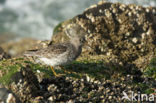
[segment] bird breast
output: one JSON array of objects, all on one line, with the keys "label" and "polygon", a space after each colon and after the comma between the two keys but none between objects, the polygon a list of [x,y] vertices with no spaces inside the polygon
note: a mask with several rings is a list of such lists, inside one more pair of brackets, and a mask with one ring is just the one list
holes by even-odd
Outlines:
[{"label": "bird breast", "polygon": [[42,62],[42,63],[47,65],[54,66],[62,65],[66,64],[71,61],[69,57],[67,57],[67,52],[64,53],[59,55],[55,57],[49,58],[45,58],[43,57],[38,59]]}]

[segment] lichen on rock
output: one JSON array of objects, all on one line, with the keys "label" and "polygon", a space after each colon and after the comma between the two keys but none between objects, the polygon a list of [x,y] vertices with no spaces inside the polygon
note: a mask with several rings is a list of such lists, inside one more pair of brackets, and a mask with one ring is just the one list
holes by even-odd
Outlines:
[{"label": "lichen on rock", "polygon": [[[104,55],[107,59],[106,61],[111,62],[115,63],[113,64],[118,64],[123,67],[130,64],[135,64],[136,66],[137,67],[141,69],[145,68],[151,59],[153,57],[156,55],[155,52],[156,42],[155,37],[156,39],[155,29],[156,31],[156,21],[156,12],[155,14],[156,8],[152,7],[144,7],[133,4],[125,5],[127,4],[118,3],[104,2],[100,2],[96,5],[86,9],[83,13],[76,16],[67,23],[62,23],[63,32],[65,28],[72,24],[75,25],[79,25],[89,34],[85,35],[87,42],[83,49],[84,49],[85,53],[89,54],[100,54]],[[53,41],[58,41],[60,40],[59,36],[62,35],[67,35],[64,33],[59,33],[54,35]]]},{"label": "lichen on rock", "polygon": [[[15,95],[22,103],[25,102],[33,102],[36,96],[37,97],[39,94],[39,89],[40,91],[39,83],[39,79],[42,79],[49,76],[49,72],[48,68],[47,70],[42,66],[37,65],[39,64],[34,64],[26,59],[27,58],[11,58],[13,59],[9,59],[0,61],[0,83],[2,83],[7,89],[12,91]],[[36,76],[39,75],[37,71],[41,70],[44,75],[41,77]],[[0,86],[0,88],[5,88],[2,86]],[[5,95],[7,95],[6,92]],[[0,98],[4,98],[2,97],[0,97]]]}]

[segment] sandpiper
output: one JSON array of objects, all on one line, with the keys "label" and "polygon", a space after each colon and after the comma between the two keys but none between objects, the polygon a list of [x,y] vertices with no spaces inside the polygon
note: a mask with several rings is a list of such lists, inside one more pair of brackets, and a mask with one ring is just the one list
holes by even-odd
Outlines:
[{"label": "sandpiper", "polygon": [[[24,55],[28,57],[31,56],[29,57],[34,57],[36,62],[39,62],[47,65],[50,66],[55,76],[57,76],[56,72],[55,72],[53,67],[58,66],[60,66],[68,64],[75,60],[76,60],[76,58],[81,54],[83,43],[84,45],[85,39],[84,35],[80,34],[76,34],[73,36],[69,38],[71,39],[67,42],[61,43],[50,45],[46,48],[42,48],[37,50],[32,50],[25,53]],[[72,28],[72,32],[73,34],[73,30]]]}]

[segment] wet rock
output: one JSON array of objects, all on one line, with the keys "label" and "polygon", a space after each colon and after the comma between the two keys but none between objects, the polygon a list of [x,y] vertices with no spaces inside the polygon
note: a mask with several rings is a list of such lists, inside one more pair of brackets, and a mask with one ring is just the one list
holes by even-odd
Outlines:
[{"label": "wet rock", "polygon": [[[83,13],[76,16],[74,18],[67,22],[62,23],[61,27],[62,31],[58,33],[54,33],[53,42],[58,42],[64,40],[69,36],[65,36],[65,31],[68,26],[72,27],[72,25],[77,25],[81,26],[83,30],[84,30],[89,34],[85,35],[87,42],[84,47],[83,49],[83,53],[84,55],[89,54],[87,55],[93,54],[97,55],[101,54],[105,56],[105,61],[109,61],[107,62],[116,66],[116,64],[123,67],[130,64],[135,64],[137,68],[141,69],[145,68],[153,56],[154,57],[156,54],[156,39],[155,41],[156,36],[155,31],[156,33],[156,28],[155,30],[156,24],[156,16],[155,14],[156,8],[152,7],[144,7],[133,4],[126,5],[124,4],[118,3],[104,2],[100,2],[96,5],[92,6],[84,11]],[[77,30],[80,31],[82,30]]]},{"label": "wet rock", "polygon": [[7,88],[1,88],[0,86],[0,103],[2,102],[3,103],[3,102],[6,103],[21,103],[18,98],[13,94],[15,93],[12,93],[12,91],[5,89]]}]

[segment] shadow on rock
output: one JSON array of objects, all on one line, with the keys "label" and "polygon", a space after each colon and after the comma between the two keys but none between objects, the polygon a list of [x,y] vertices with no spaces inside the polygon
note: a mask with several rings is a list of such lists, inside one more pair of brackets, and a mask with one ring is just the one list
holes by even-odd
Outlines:
[{"label": "shadow on rock", "polygon": [[21,70],[20,71],[15,73],[11,78],[12,81],[10,85],[9,85],[11,90],[19,97],[22,102],[33,101],[34,97],[38,96],[37,90],[38,92],[39,88],[39,83],[36,76],[35,75],[32,71],[30,67],[28,66],[21,68]]},{"label": "shadow on rock", "polygon": [[74,62],[73,64],[67,65],[63,68],[65,68],[65,70],[69,71],[70,74],[70,71],[72,75],[72,73],[75,74],[77,73],[82,74],[88,74],[93,77],[97,78],[101,78],[105,77],[106,78],[110,78],[111,75],[115,72],[117,68],[114,67],[110,68],[105,65],[106,64],[101,61],[95,62],[81,61],[83,62]]}]

